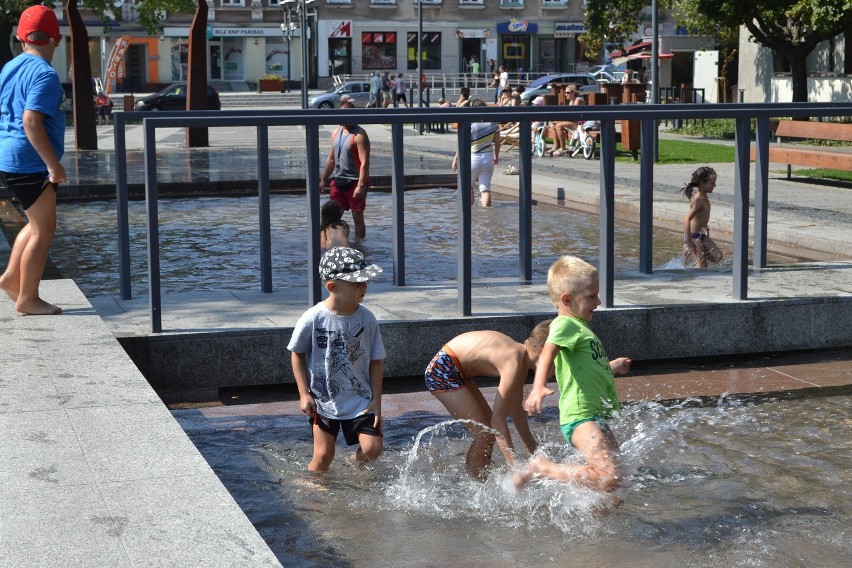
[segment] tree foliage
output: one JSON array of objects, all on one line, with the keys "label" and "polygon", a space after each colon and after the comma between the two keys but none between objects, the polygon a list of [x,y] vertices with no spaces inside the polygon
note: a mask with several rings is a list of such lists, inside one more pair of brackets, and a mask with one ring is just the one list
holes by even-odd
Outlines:
[{"label": "tree foliage", "polygon": [[745,25],[754,41],[780,54],[789,67],[793,85],[793,102],[807,102],[807,77],[806,58],[820,43],[852,29],[852,1],[848,0],[697,0],[699,10],[710,19],[729,26]]}]

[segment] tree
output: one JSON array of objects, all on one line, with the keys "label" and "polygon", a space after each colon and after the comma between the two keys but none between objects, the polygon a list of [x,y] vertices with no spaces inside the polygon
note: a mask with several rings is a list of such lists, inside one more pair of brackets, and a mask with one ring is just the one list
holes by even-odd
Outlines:
[{"label": "tree", "polygon": [[724,25],[733,26],[745,25],[754,41],[777,52],[788,63],[791,74],[794,102],[807,102],[807,77],[806,58],[820,43],[852,29],[852,5],[849,0],[697,0],[699,11],[709,18]]}]

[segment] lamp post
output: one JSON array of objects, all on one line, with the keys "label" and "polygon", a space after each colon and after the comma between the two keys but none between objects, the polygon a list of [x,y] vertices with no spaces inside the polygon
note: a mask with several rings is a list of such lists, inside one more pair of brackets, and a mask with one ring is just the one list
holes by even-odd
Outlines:
[{"label": "lamp post", "polygon": [[[302,109],[308,109],[308,42],[307,11],[306,5],[315,0],[279,0],[279,4],[287,11],[289,20],[289,11],[294,6],[300,18],[300,30],[302,71],[301,89]],[[288,54],[288,65],[289,63],[289,52]]]}]

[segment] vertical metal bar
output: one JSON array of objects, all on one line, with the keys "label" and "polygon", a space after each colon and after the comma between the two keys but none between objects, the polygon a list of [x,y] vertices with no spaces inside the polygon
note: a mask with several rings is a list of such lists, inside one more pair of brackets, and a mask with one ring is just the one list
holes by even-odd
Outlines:
[{"label": "vertical metal bar", "polygon": [[126,300],[132,299],[129,233],[128,190],[126,150],[126,122],[123,113],[114,113],[114,144],[116,160],[116,197],[119,263],[119,280],[121,299]]},{"label": "vertical metal bar", "polygon": [[257,162],[259,209],[259,224],[261,289],[263,293],[272,293],[272,271],[270,198],[268,127],[264,125],[257,126],[257,141],[258,149]]},{"label": "vertical metal bar", "polygon": [[392,138],[392,197],[393,219],[393,280],[395,286],[405,286],[405,251],[404,228],[404,148],[403,144],[404,138],[402,123],[394,123],[391,128]]},{"label": "vertical metal bar", "polygon": [[755,187],[754,222],[754,265],[759,268],[766,268],[767,264],[768,197],[768,162],[769,140],[769,117],[761,116],[756,119]]},{"label": "vertical metal bar", "polygon": [[471,248],[472,244],[471,235],[471,198],[472,194],[471,165],[471,137],[470,122],[459,121],[457,138],[458,142],[458,193],[459,197],[458,206],[458,223],[459,229],[457,247],[458,277],[458,309],[462,316],[469,316],[472,312],[472,305]]},{"label": "vertical metal bar", "polygon": [[159,248],[158,206],[155,129],[153,123],[146,118],[143,122],[143,147],[145,170],[145,186],[147,221],[149,301],[151,328],[153,333],[160,333],[162,329],[161,298],[161,282]]},{"label": "vertical metal bar", "polygon": [[612,119],[601,120],[600,190],[599,206],[600,214],[600,244],[599,264],[600,296],[602,305],[608,308],[614,306],[614,180],[615,158],[615,125]]},{"label": "vertical metal bar", "polygon": [[652,274],[653,270],[653,210],[654,158],[654,138],[656,131],[656,120],[644,119],[641,122],[641,146],[640,185],[640,248],[639,271],[644,274]]},{"label": "vertical metal bar", "polygon": [[531,123],[522,120],[519,127],[520,147],[519,206],[519,260],[520,278],[529,282],[532,278],[532,156]]},{"label": "vertical metal bar", "polygon": [[749,117],[737,117],[736,122],[735,172],[733,256],[732,262],[733,282],[733,288],[732,292],[734,299],[741,300],[747,299],[748,250],[749,190],[749,167],[750,121]]},{"label": "vertical metal bar", "polygon": [[318,268],[321,254],[319,240],[320,216],[320,200],[319,177],[320,160],[319,145],[319,127],[316,123],[306,124],[306,194],[307,198],[308,262],[309,271],[308,286],[309,297],[307,302],[311,307],[322,300],[322,283],[319,276]]}]

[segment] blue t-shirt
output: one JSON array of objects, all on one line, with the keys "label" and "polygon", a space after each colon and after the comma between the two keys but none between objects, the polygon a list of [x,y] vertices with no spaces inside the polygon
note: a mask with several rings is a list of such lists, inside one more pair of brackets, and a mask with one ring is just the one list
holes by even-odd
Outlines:
[{"label": "blue t-shirt", "polygon": [[41,57],[25,53],[9,61],[0,72],[0,171],[15,173],[34,173],[46,171],[46,165],[27,138],[23,125],[24,110],[36,111],[45,115],[44,124],[51,145],[58,160],[64,155],[65,117],[62,107],[64,100],[64,92],[58,75],[48,61]]}]

